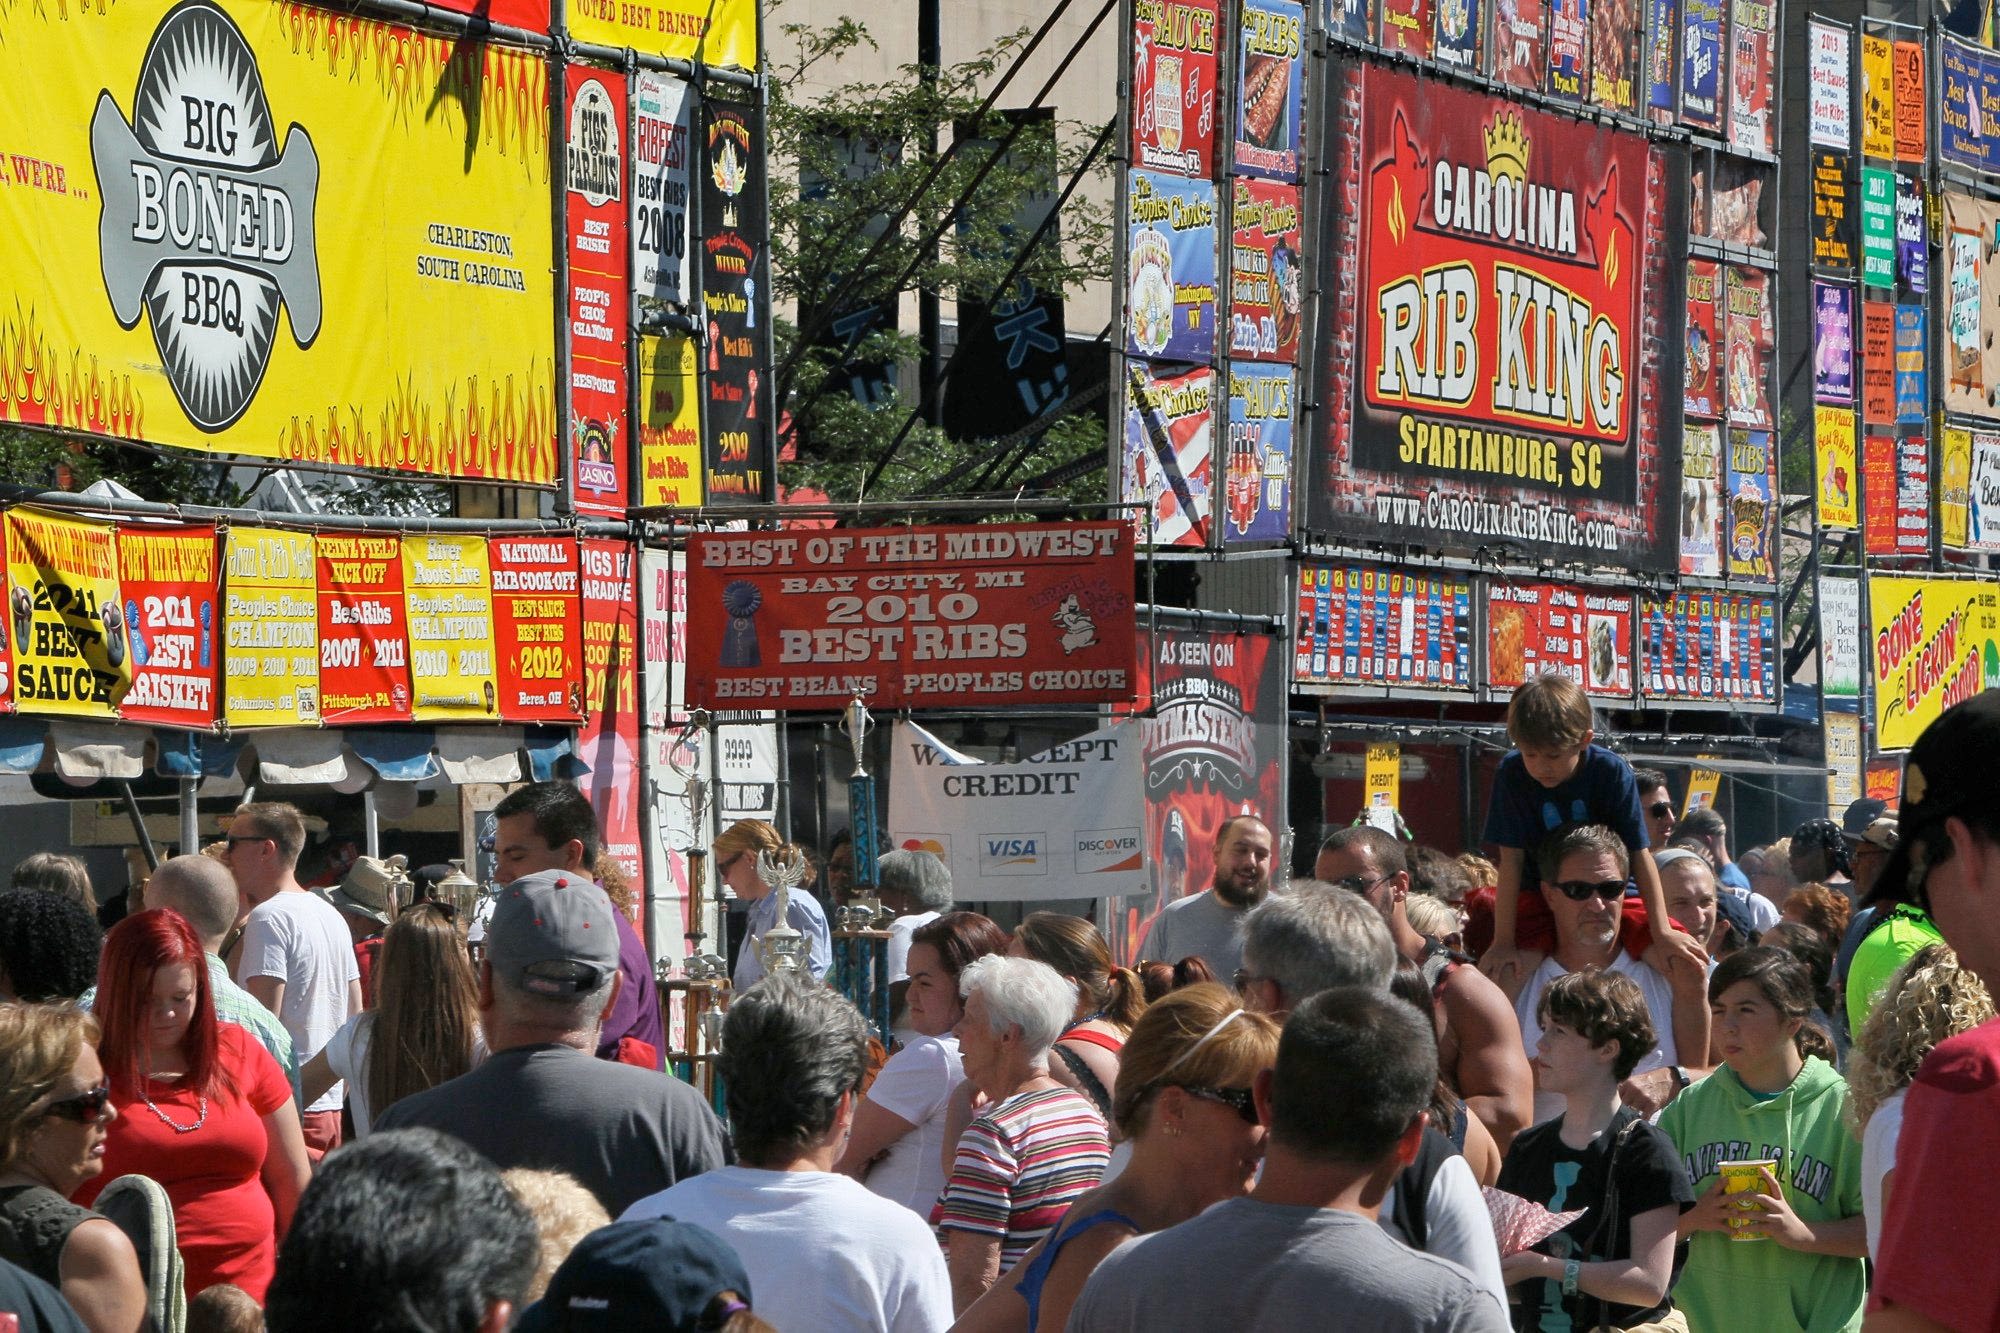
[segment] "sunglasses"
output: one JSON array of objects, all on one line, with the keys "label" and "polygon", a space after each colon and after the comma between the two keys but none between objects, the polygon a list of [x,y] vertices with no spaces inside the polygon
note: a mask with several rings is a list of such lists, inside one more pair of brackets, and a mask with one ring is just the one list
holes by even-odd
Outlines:
[{"label": "sunglasses", "polygon": [[238,844],[255,842],[276,841],[267,835],[241,835],[227,837],[225,841],[227,848],[232,851]]},{"label": "sunglasses", "polygon": [[52,1103],[43,1110],[44,1116],[54,1116],[87,1125],[103,1120],[112,1095],[108,1085],[100,1085],[79,1094]]},{"label": "sunglasses", "polygon": [[1572,902],[1584,902],[1594,896],[1606,902],[1615,902],[1626,895],[1628,885],[1626,880],[1607,880],[1598,882],[1576,881],[1562,881],[1552,885]]},{"label": "sunglasses", "polygon": [[1384,882],[1389,877],[1385,875],[1370,879],[1362,876],[1350,876],[1331,881],[1334,886],[1357,894],[1364,894],[1369,890]]},{"label": "sunglasses", "polygon": [[1670,802],[1663,801],[1655,803],[1647,808],[1647,813],[1654,818],[1663,818],[1672,814],[1674,808]]},{"label": "sunglasses", "polygon": [[1191,1097],[1230,1106],[1248,1124],[1258,1124],[1259,1120],[1251,1089],[1182,1085],[1182,1090]]}]

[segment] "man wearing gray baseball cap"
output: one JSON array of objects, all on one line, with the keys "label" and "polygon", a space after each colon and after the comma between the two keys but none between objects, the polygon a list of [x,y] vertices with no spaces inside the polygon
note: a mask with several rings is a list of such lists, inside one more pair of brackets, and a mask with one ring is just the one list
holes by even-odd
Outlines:
[{"label": "man wearing gray baseball cap", "polygon": [[380,1129],[430,1127],[458,1137],[502,1167],[552,1168],[576,1176],[615,1217],[634,1201],[725,1162],[724,1134],[718,1118],[687,1083],[654,1071],[593,1058],[602,1024],[622,983],[614,908],[601,888],[580,873],[550,870],[524,876],[499,889],[479,973],[479,1006],[490,1055],[483,1064],[456,1079],[397,1102],[376,1121]]}]

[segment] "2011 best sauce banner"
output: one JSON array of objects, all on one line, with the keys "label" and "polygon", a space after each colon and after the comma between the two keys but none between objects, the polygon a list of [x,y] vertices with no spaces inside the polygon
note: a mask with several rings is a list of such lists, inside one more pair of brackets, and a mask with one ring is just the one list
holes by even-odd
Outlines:
[{"label": "2011 best sauce banner", "polygon": [[1364,62],[1336,62],[1329,82],[1340,128],[1329,144],[1336,201],[1316,250],[1331,286],[1358,293],[1357,301],[1327,302],[1325,424],[1309,487],[1308,526],[1319,533],[1467,549],[1503,544],[1546,559],[1665,571],[1676,562],[1672,485],[1679,458],[1680,359],[1668,355],[1681,327],[1687,166],[1684,149]]},{"label": "2011 best sauce banner", "polygon": [[254,457],[521,483],[553,483],[557,434],[547,64],[532,53],[269,0],[121,0],[109,7],[9,3],[3,16],[7,77],[0,90],[0,420]]},{"label": "2011 best sauce banner", "polygon": [[4,515],[6,620],[0,628],[0,711],[99,718],[191,729],[423,722],[577,722],[586,712],[582,585],[586,566],[576,538],[557,535],[487,536],[306,531],[265,527],[101,521],[17,507]]}]

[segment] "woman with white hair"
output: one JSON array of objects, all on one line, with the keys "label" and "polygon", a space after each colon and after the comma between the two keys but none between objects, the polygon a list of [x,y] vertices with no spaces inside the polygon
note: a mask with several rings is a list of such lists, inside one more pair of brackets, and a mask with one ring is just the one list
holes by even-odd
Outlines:
[{"label": "woman with white hair", "polygon": [[1051,1230],[1075,1199],[1098,1183],[1109,1161],[1107,1124],[1087,1099],[1049,1076],[1049,1051],[1075,1011],[1076,988],[1044,963],[989,954],[970,963],[959,978],[966,1005],[957,1032],[966,1080],[985,1098],[985,1106],[960,1139],[950,1176],[934,1216],[950,1270],[955,1313],[962,1313]]}]

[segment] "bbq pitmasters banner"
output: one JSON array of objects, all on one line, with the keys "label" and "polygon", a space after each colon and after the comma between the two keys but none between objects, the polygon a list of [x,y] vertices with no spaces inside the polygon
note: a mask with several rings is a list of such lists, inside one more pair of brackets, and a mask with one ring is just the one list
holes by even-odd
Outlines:
[{"label": "bbq pitmasters banner", "polygon": [[994,704],[1119,702],[1132,698],[1133,533],[1126,522],[704,535],[689,539],[689,703],[692,708],[838,710],[859,694],[874,708],[962,707]]},{"label": "bbq pitmasters banner", "polygon": [[1325,429],[1310,489],[1309,526],[1316,532],[1437,547],[1482,547],[1505,541],[1543,557],[1640,569],[1671,569],[1676,557],[1671,487],[1658,484],[1678,471],[1686,157],[1637,134],[1545,113],[1393,69],[1349,63],[1335,68],[1333,101],[1364,108],[1333,137],[1334,186],[1359,207],[1333,209],[1319,252],[1333,268],[1326,283],[1358,299],[1327,302]]},{"label": "bbq pitmasters banner", "polygon": [[549,484],[555,478],[556,403],[547,65],[539,55],[294,4],[244,0],[121,0],[113,6],[8,5],[0,22],[7,76],[0,93],[0,384],[0,420],[276,461],[364,467],[488,481]]}]

